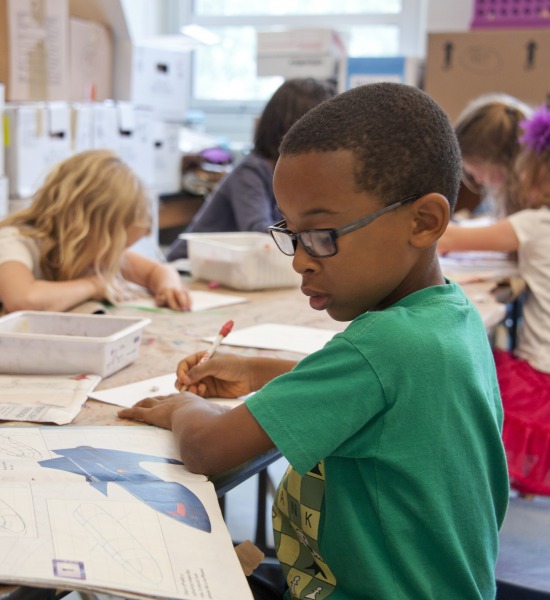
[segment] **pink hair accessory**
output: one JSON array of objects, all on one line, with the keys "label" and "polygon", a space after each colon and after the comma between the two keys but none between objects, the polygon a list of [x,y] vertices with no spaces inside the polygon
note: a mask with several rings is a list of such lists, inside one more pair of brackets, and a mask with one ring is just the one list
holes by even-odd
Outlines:
[{"label": "pink hair accessory", "polygon": [[534,112],[531,117],[520,122],[520,126],[524,132],[519,141],[530,149],[534,150],[538,155],[545,151],[550,152],[550,111],[546,106],[542,106]]}]

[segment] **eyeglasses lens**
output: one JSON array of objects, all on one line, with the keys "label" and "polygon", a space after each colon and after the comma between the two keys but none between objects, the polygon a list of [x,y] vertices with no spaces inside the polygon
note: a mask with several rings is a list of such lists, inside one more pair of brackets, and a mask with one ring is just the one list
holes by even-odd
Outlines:
[{"label": "eyeglasses lens", "polygon": [[328,257],[334,255],[336,252],[335,241],[331,235],[331,231],[316,230],[318,231],[305,232],[300,235],[300,240],[308,253],[315,257]]},{"label": "eyeglasses lens", "polygon": [[278,231],[271,231],[272,236],[277,245],[281,251],[285,254],[289,256],[293,256],[295,252],[297,242],[286,233]]}]

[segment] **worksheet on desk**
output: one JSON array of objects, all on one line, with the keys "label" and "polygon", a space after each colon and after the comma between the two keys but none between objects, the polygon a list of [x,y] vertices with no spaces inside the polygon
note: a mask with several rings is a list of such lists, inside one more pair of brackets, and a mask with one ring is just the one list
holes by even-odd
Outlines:
[{"label": "worksheet on desk", "polygon": [[[176,378],[176,374],[172,372],[168,374],[120,386],[105,389],[89,393],[87,397],[107,403],[125,407],[130,407],[142,399],[157,396],[167,396],[178,392],[175,386]],[[216,398],[209,398],[209,400],[227,408],[233,408],[243,403],[243,398],[230,399]]]},{"label": "worksheet on desk", "polygon": [[136,598],[149,597],[188,600],[253,600],[220,510],[214,487],[205,476],[191,473],[180,463],[171,432],[150,426],[110,427],[1,427],[0,436],[0,582],[78,590],[93,590]]}]

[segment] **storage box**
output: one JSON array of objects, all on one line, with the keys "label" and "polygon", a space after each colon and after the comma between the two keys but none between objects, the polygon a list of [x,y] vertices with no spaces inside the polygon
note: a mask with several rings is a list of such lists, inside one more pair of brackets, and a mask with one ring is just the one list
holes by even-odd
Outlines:
[{"label": "storage box", "polygon": [[18,311],[0,318],[0,373],[53,374],[92,373],[106,377],[121,369],[134,361],[139,354],[141,330],[150,323],[150,319],[101,315],[94,315],[31,311]]},{"label": "storage box", "polygon": [[216,282],[238,290],[257,290],[270,288],[299,286],[302,277],[292,269],[292,258],[283,254],[277,247],[269,234],[258,232],[232,232],[230,233],[184,233],[179,236],[188,241],[188,253],[191,275],[196,278]]},{"label": "storage box", "polygon": [[8,197],[8,181],[6,177],[0,175],[0,220],[7,216],[9,210]]},{"label": "storage box", "polygon": [[538,106],[546,102],[550,91],[550,30],[534,29],[530,30],[505,30],[439,33],[429,34],[424,88],[442,107],[454,121],[470,101],[485,93],[507,93],[531,105]]},{"label": "storage box", "polygon": [[6,84],[6,98],[10,101],[28,101],[67,100],[69,86],[68,53],[68,23],[69,19],[68,0],[0,0],[0,80]]},{"label": "storage box", "polygon": [[361,85],[384,81],[407,84],[409,85],[418,86],[420,82],[420,73],[421,63],[420,59],[414,57],[396,56],[391,57],[348,57],[347,62],[346,84],[345,89],[350,89]]},{"label": "storage box", "polygon": [[41,184],[53,165],[71,155],[70,113],[68,104],[62,102],[49,103],[7,104],[5,108],[7,117],[6,122],[5,147],[6,171],[9,181],[9,195],[13,198],[24,198],[32,196]]},{"label": "storage box", "polygon": [[112,98],[112,73],[113,55],[111,34],[110,29],[97,22],[75,17],[70,17],[70,100],[75,101],[101,101]]},{"label": "storage box", "polygon": [[182,154],[179,149],[179,138],[181,126],[176,123],[154,120],[152,124],[152,139],[154,158],[154,186],[159,194],[171,194],[179,192],[181,188],[182,160]]},{"label": "storage box", "polygon": [[305,77],[324,78],[339,77],[345,70],[345,64],[346,48],[338,33],[330,29],[320,28],[316,29],[300,29],[284,31],[259,31],[257,38],[257,76],[271,76],[276,75],[288,78]]}]

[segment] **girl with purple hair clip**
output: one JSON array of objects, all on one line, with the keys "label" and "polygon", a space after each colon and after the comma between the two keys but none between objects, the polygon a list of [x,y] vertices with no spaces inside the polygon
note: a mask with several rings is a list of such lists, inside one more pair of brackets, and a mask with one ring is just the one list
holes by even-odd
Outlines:
[{"label": "girl with purple hair clip", "polygon": [[550,212],[550,110],[543,106],[534,112],[532,116],[520,123],[523,134],[520,138],[521,149],[516,161],[517,197],[521,209],[490,226],[471,228],[450,225],[437,244],[440,255],[452,251],[488,251],[517,252],[519,273],[527,285],[518,343],[512,353],[496,348],[494,353],[504,410],[503,442],[506,450],[511,486],[523,494],[535,494],[550,495]]}]

